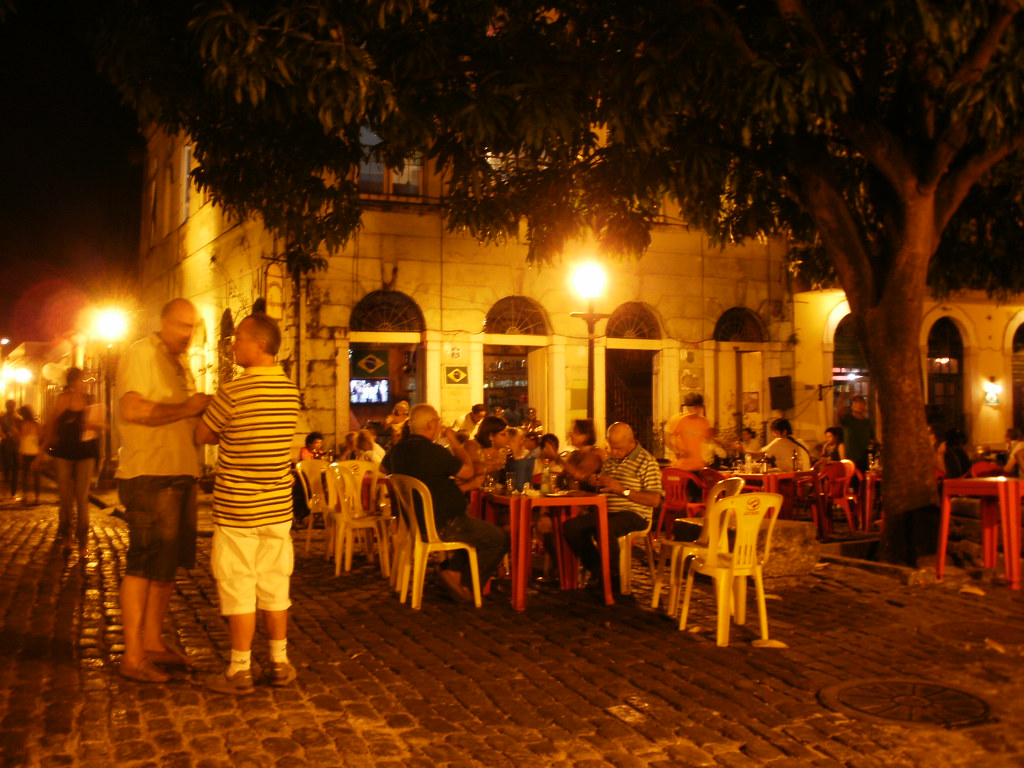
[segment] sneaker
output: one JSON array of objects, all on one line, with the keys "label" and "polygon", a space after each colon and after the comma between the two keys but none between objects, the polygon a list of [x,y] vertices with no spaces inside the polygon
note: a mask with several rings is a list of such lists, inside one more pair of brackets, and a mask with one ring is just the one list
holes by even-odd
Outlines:
[{"label": "sneaker", "polygon": [[227,676],[227,667],[222,671],[209,675],[205,680],[206,687],[216,692],[233,695],[244,695],[254,692],[253,678],[251,669],[240,671],[231,676]]},{"label": "sneaker", "polygon": [[287,686],[297,678],[297,672],[295,668],[291,663],[287,662],[270,662],[270,685],[277,687]]}]

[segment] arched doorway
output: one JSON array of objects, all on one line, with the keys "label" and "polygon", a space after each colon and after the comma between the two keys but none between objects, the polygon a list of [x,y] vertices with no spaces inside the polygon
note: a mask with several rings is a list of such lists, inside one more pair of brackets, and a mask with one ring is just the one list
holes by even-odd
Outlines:
[{"label": "arched doorway", "polygon": [[[839,404],[841,395],[856,396],[864,396],[868,401],[869,413],[873,412],[874,406],[868,366],[860,345],[854,333],[853,315],[847,314],[837,325],[833,338],[834,344],[832,378],[834,396],[833,401],[833,410]],[[833,413],[833,423],[838,424],[838,413]]]},{"label": "arched doorway", "polygon": [[731,440],[739,440],[740,429],[745,426],[763,433],[764,415],[770,405],[764,396],[763,387],[764,376],[763,347],[768,338],[766,325],[758,313],[745,307],[734,307],[724,311],[716,322],[713,337],[716,342],[715,371],[716,392],[708,416],[721,430],[721,437]]},{"label": "arched doorway", "polygon": [[551,415],[543,412],[543,394],[546,378],[544,352],[550,327],[542,307],[531,299],[521,296],[508,296],[495,303],[486,315],[483,331],[493,343],[495,335],[537,336],[535,345],[531,340],[520,340],[507,344],[486,343],[483,350],[484,372],[484,400],[490,414],[498,407],[504,409],[504,416],[510,424],[517,425],[524,420],[528,406],[538,407],[540,417],[544,423],[550,423]]},{"label": "arched doorway", "polygon": [[641,302],[628,302],[619,306],[609,318],[606,332],[607,338],[625,340],[625,345],[612,347],[610,342],[606,352],[605,375],[605,423],[610,424],[617,421],[628,423],[633,429],[637,440],[649,451],[657,451],[654,418],[654,361],[659,351],[638,343],[629,348],[630,343],[646,340],[658,340],[662,336],[657,318],[653,311]]},{"label": "arched doorway", "polygon": [[422,335],[426,326],[422,312],[414,300],[402,292],[390,290],[376,290],[365,295],[353,309],[349,324],[352,341],[349,347],[349,386],[350,421],[361,425],[383,423],[394,404],[402,399],[413,404],[417,403],[422,366]]},{"label": "arched doorway", "polygon": [[926,413],[928,422],[943,431],[954,428],[964,430],[963,387],[963,342],[958,328],[950,318],[944,317],[935,322],[929,332],[927,363],[928,368]]}]

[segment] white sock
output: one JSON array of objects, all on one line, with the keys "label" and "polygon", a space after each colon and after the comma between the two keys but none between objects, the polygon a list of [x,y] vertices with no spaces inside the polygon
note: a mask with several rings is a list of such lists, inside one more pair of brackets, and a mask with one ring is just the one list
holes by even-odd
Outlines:
[{"label": "white sock", "polygon": [[288,663],[287,648],[287,639],[275,640],[271,638],[268,642],[270,660],[275,663]]},{"label": "white sock", "polygon": [[230,662],[226,675],[230,677],[241,671],[248,671],[251,667],[251,651],[240,651],[232,648]]}]

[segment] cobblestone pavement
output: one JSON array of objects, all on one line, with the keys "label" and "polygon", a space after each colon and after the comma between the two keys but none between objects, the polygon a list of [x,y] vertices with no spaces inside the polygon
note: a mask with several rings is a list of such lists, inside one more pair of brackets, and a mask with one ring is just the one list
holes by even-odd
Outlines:
[{"label": "cobblestone pavement", "polygon": [[[88,557],[64,561],[55,538],[56,510],[46,505],[30,509],[0,507],[0,766],[79,766],[478,766],[824,766],[1021,766],[1024,762],[1024,625],[1021,595],[985,581],[968,583],[962,574],[941,584],[907,587],[896,579],[833,563],[797,583],[768,586],[771,635],[789,648],[754,648],[756,612],[745,628],[734,628],[729,648],[717,648],[713,639],[714,608],[704,587],[696,609],[699,632],[680,632],[663,614],[649,609],[649,577],[641,557],[636,565],[637,597],[606,608],[587,592],[533,592],[525,614],[510,610],[508,590],[495,590],[480,611],[451,603],[429,587],[420,613],[398,602],[374,567],[364,563],[339,579],[322,559],[321,539],[308,556],[298,545],[290,654],[300,673],[296,685],[236,698],[205,691],[197,681],[220,664],[229,641],[208,567],[210,538],[200,538],[200,567],[178,578],[169,627],[197,665],[164,686],[129,683],[115,673],[123,647],[117,592],[127,541],[125,524],[101,511],[93,513]],[[981,724],[951,729],[848,716],[825,706],[818,694],[830,686],[877,678],[919,679],[966,691],[986,701],[992,711]],[[1005,630],[956,641],[931,629],[941,621]],[[259,636],[253,657],[266,662],[266,642]]]}]

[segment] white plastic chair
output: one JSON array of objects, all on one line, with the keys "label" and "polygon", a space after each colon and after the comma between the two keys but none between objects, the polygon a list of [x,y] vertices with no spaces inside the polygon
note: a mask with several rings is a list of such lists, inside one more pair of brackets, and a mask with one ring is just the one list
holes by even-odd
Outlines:
[{"label": "white plastic chair", "polygon": [[[668,616],[674,616],[678,608],[679,589],[682,583],[682,565],[685,557],[693,551],[699,550],[707,547],[709,531],[708,525],[704,525],[698,538],[694,541],[676,541],[663,536],[660,540],[658,564],[654,574],[652,590],[652,608],[657,608],[661,591],[665,584],[665,560],[670,557],[668,581],[669,590],[667,612]],[[719,481],[713,486],[707,497],[707,506],[712,507],[719,499],[740,494],[745,484],[744,478],[734,477]]]},{"label": "white plastic chair", "polygon": [[337,503],[337,499],[330,496],[330,491],[325,485],[323,479],[328,467],[328,462],[321,460],[310,459],[301,461],[296,465],[297,475],[302,486],[309,512],[307,521],[305,553],[310,551],[311,541],[315,514],[321,515],[326,527],[329,522],[330,513]]},{"label": "white plastic chair", "polygon": [[[329,553],[333,552],[335,563],[335,575],[340,576],[343,560],[345,572],[351,572],[355,537],[358,530],[376,535],[381,561],[381,571],[384,576],[389,576],[388,529],[389,518],[376,514],[364,515],[361,497],[361,481],[345,464],[334,463],[329,466],[327,476],[328,486],[334,486],[333,496],[339,500],[331,512],[334,522],[332,542]],[[372,541],[365,541],[368,558],[372,561],[373,557]]]},{"label": "white plastic chair", "polygon": [[[468,553],[475,607],[480,608],[482,603],[477,554],[475,547],[462,542],[445,542],[439,538],[436,529],[431,494],[426,485],[417,479],[405,475],[393,474],[390,479],[400,511],[408,531],[408,545],[397,552],[395,568],[399,569],[398,582],[401,588],[401,602],[405,601],[411,576],[412,586],[412,609],[420,610],[429,555],[434,552],[450,552],[464,549]],[[422,510],[425,531],[421,534],[415,510],[418,502]]]},{"label": "white plastic chair", "polygon": [[654,572],[654,556],[651,531],[653,517],[648,519],[646,528],[630,532],[618,538],[619,548],[619,562],[620,590],[623,595],[631,594],[632,552],[634,540],[643,536],[646,544],[649,571]]},{"label": "white plastic chair", "polygon": [[[745,623],[747,578],[753,577],[756,589],[761,639],[767,642],[769,635],[762,572],[762,566],[768,559],[772,534],[783,500],[781,495],[769,493],[748,493],[723,498],[716,503],[706,516],[705,526],[708,530],[708,546],[688,557],[689,565],[684,593],[679,629],[685,630],[695,573],[710,575],[715,589],[717,610],[716,643],[720,646],[728,646],[730,617],[734,617],[738,626]],[[767,515],[770,519],[763,554],[757,552],[758,538],[762,522]],[[730,545],[728,534],[730,526],[735,528],[735,541]]]}]

